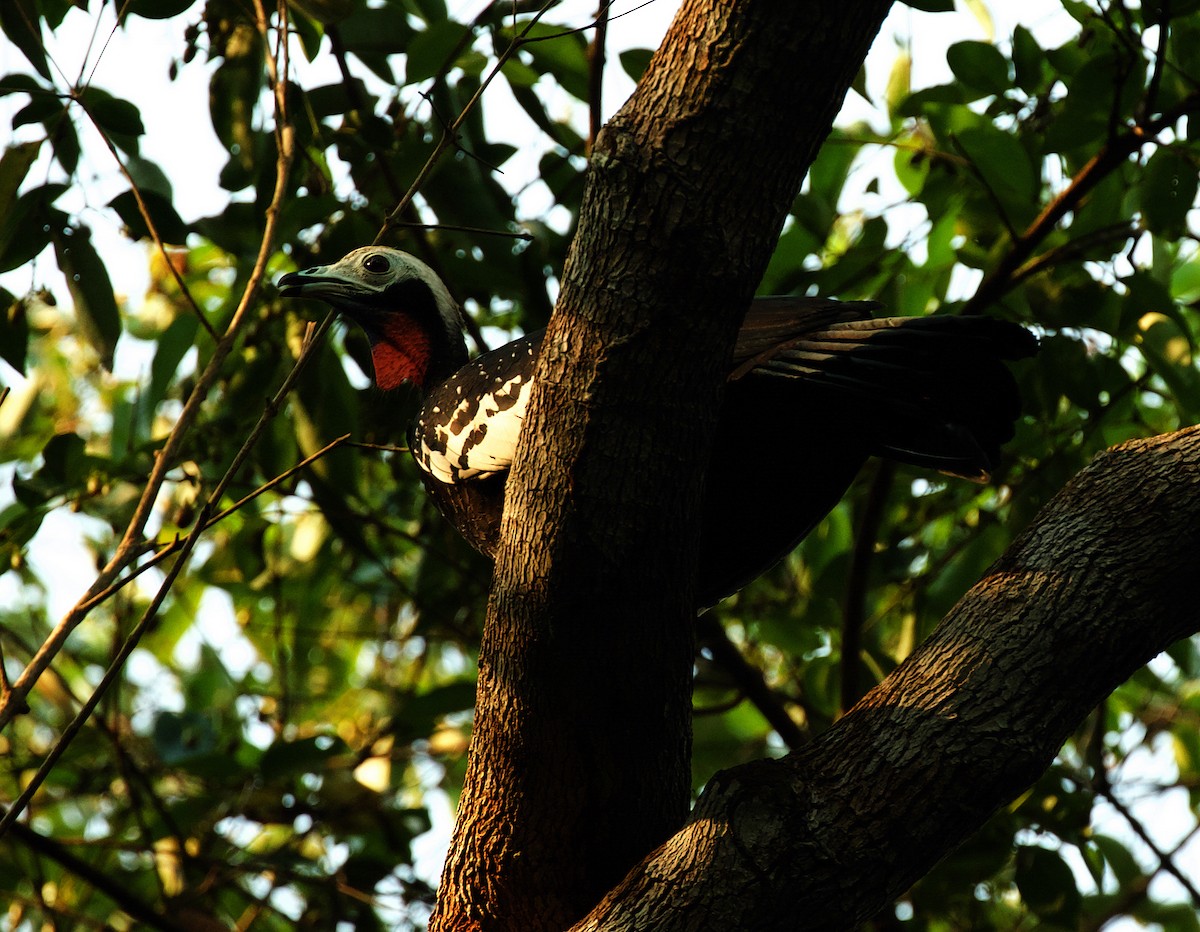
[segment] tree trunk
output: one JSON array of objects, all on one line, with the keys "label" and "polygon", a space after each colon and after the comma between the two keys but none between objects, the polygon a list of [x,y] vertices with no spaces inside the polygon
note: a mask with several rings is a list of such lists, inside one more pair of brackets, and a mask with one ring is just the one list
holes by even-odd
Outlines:
[{"label": "tree trunk", "polygon": [[718,774],[707,787],[685,828],[641,863],[575,930],[776,929],[850,929],[884,907],[1041,774],[1067,737],[1103,697],[1164,648],[1199,628],[1195,577],[1200,561],[1200,427],[1170,435],[1124,444],[1101,455],[1060,493],[913,655],[820,739],[781,760],[756,762]]},{"label": "tree trunk", "polygon": [[702,472],[732,339],[802,180],[891,1],[848,4],[819,0],[686,0],[637,91],[597,139],[576,238],[539,363],[538,379],[508,487],[507,507],[481,652],[475,727],[463,796],[432,926],[437,929],[561,929],[582,916],[639,858],[680,828],[689,800],[690,700],[697,528]]}]

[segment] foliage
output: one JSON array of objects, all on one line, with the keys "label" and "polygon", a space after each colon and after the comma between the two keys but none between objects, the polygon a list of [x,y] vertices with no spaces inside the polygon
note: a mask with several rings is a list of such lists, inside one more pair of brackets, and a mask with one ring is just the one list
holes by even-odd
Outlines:
[{"label": "foliage", "polygon": [[[28,0],[0,7],[0,25],[26,64],[0,80],[16,136],[0,159],[0,374],[11,391],[0,408],[0,459],[9,489],[0,498],[0,645],[11,680],[27,666],[57,620],[47,610],[60,567],[36,571],[29,553],[59,547],[65,534],[85,542],[99,567],[120,556],[122,541],[167,437],[179,440],[137,548],[118,576],[164,555],[133,582],[104,592],[1,736],[0,800],[15,799],[112,665],[118,675],[29,805],[27,823],[0,845],[0,898],[10,903],[7,928],[33,928],[52,917],[129,927],[128,913],[261,928],[420,927],[433,893],[412,843],[460,790],[488,569],[430,509],[402,443],[411,400],[362,387],[368,370],[361,335],[335,329],[333,339],[305,344],[305,320],[267,287],[240,311],[270,221],[267,276],[329,260],[373,239],[386,224],[394,241],[432,263],[471,312],[479,341],[544,324],[583,186],[590,67],[585,23],[488,6],[472,22],[453,18],[441,1],[298,0],[287,11],[294,68],[278,47],[282,13],[225,0],[134,0],[114,28],[104,7]],[[770,685],[756,706],[713,653],[701,652],[696,691],[695,786],[720,767],[784,750],[764,711],[780,712],[798,726],[793,741],[817,733],[909,653],[1050,495],[1108,444],[1200,420],[1200,379],[1193,357],[1200,273],[1196,236],[1200,112],[1200,11],[1188,2],[1139,9],[1063,0],[1078,26],[1066,41],[1049,46],[1027,27],[1000,41],[955,43],[945,85],[910,89],[906,50],[897,59],[873,121],[841,125],[822,150],[779,241],[762,290],[876,298],[902,314],[987,310],[1033,326],[1043,336],[1041,357],[1019,368],[1027,415],[992,485],[970,485],[879,464],[786,562],[717,609],[727,634]],[[1168,850],[1133,845],[1125,770],[1154,752],[1163,782],[1152,794],[1186,793],[1191,813],[1200,765],[1196,724],[1200,655],[1191,642],[1179,644],[1115,693],[1064,749],[1054,769],[897,903],[895,921],[906,928],[1096,927],[1112,917],[1196,927],[1179,891],[1150,881],[1179,871]],[[212,89],[209,115],[193,114],[196,133],[213,133],[228,157],[218,173],[228,201],[209,216],[184,217],[176,193],[188,183],[148,157],[144,101],[121,99],[65,72],[43,43],[84,16],[103,24],[101,31],[165,19],[180,42],[171,77],[206,67]],[[121,229],[147,245],[151,284],[138,300],[114,293],[101,232]],[[118,653],[151,607],[182,540],[213,513],[238,506],[207,529],[127,660]],[[543,208],[515,196],[504,169],[534,154]],[[308,344],[309,361],[280,411],[255,435],[256,423]],[[492,128],[513,117],[500,104],[500,86],[530,122],[520,151]],[[96,163],[120,164],[121,194],[98,204],[91,195]],[[332,62],[339,78],[321,84],[303,64]],[[636,73],[648,57],[631,48],[618,60]],[[189,394],[199,390],[194,420],[178,428]],[[222,482],[249,437],[248,458]]]}]

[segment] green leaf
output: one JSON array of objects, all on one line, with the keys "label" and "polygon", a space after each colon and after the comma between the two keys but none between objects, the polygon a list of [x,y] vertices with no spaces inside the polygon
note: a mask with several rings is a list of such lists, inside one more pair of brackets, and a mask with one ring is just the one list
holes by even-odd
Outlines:
[{"label": "green leaf", "polygon": [[339,23],[354,13],[357,5],[356,0],[288,0],[291,5],[302,12],[305,17],[322,26]]},{"label": "green leaf", "polygon": [[106,92],[94,87],[87,87],[79,96],[80,101],[100,129],[113,136],[127,139],[141,137],[145,132],[138,108],[128,101],[117,98]]},{"label": "green leaf", "polygon": [[348,749],[342,739],[331,736],[322,735],[293,741],[279,740],[269,746],[263,754],[259,764],[262,779],[269,781],[283,777],[322,771],[329,758],[346,753]]},{"label": "green leaf", "polygon": [[248,171],[253,165],[254,145],[253,119],[255,107],[264,84],[261,45],[257,32],[249,24],[240,24],[227,44],[225,57],[210,79],[210,115],[213,127],[220,141]]},{"label": "green leaf", "polygon": [[40,151],[42,140],[8,146],[0,160],[0,217],[8,216],[13,207],[19,188]]},{"label": "green leaf", "polygon": [[[356,80],[350,84],[340,82],[336,84],[315,87],[306,92],[307,105],[317,117],[322,117],[346,114],[355,109],[357,100],[364,101],[367,107],[371,107],[375,99],[368,91],[365,84],[360,80]],[[351,88],[355,92],[352,97]]]},{"label": "green leaf", "polygon": [[921,192],[931,169],[930,153],[922,148],[911,148],[902,143],[911,141],[914,145],[923,146],[924,140],[915,135],[900,140],[895,152],[893,164],[897,179],[909,194],[915,196]]},{"label": "green leaf", "polygon": [[156,163],[137,155],[131,155],[126,161],[125,166],[134,182],[141,191],[152,191],[168,199],[172,199],[173,193],[172,186],[165,173]]},{"label": "green leaf", "polygon": [[395,78],[388,63],[387,56],[405,52],[415,32],[406,10],[400,4],[390,4],[375,8],[369,8],[356,14],[337,27],[346,50],[355,55],[378,76],[390,84],[396,84]]},{"label": "green leaf", "polygon": [[1182,304],[1190,304],[1200,299],[1200,254],[1197,254],[1173,270],[1170,282],[1170,291],[1172,298]]},{"label": "green leaf", "polygon": [[1169,239],[1177,239],[1187,231],[1187,214],[1195,204],[1198,188],[1198,171],[1196,162],[1175,148],[1161,147],[1151,156],[1145,168],[1140,189],[1140,206],[1147,228],[1152,232]]},{"label": "green leaf", "polygon": [[38,475],[61,485],[69,486],[78,484],[86,470],[85,441],[73,432],[54,436],[42,451],[44,464]]},{"label": "green leaf", "polygon": [[63,102],[53,95],[36,94],[32,96],[29,103],[12,116],[12,127],[15,129],[19,127],[36,123],[48,123],[63,113],[64,109]]},{"label": "green leaf", "polygon": [[589,92],[588,87],[587,43],[582,34],[563,26],[539,22],[528,33],[522,49],[531,56],[534,68],[544,74],[551,75],[565,91],[581,101],[587,101]]},{"label": "green leaf", "polygon": [[1185,408],[1190,415],[1200,414],[1200,374],[1193,364],[1194,356],[1193,349],[1187,334],[1175,320],[1163,316],[1152,320],[1144,330],[1139,345],[1143,355],[1153,370],[1167,385],[1176,402]]},{"label": "green leaf", "polygon": [[[173,244],[184,244],[189,229],[169,200],[152,190],[142,190],[142,197],[151,221],[163,242]],[[119,195],[107,205],[116,212],[125,225],[127,234],[134,239],[151,238],[149,228],[142,214],[133,191],[129,190]]]},{"label": "green leaf", "polygon": [[128,15],[134,15],[149,19],[168,19],[187,11],[197,0],[129,0],[121,9]]},{"label": "green leaf", "polygon": [[992,196],[1000,202],[1010,224],[1019,227],[1024,226],[1036,213],[1038,206],[1038,176],[1028,154],[1016,137],[997,128],[988,121],[979,121],[958,131],[955,138],[963,153],[968,157]]},{"label": "green leaf", "polygon": [[897,116],[900,106],[910,96],[912,89],[912,57],[907,50],[903,50],[898,53],[890,71],[885,92],[885,99],[889,114],[894,120]]},{"label": "green leaf", "polygon": [[1128,886],[1141,878],[1143,873],[1132,853],[1121,842],[1101,834],[1096,834],[1089,840],[1101,854],[1118,881],[1123,886]]},{"label": "green leaf", "polygon": [[0,358],[24,375],[29,336],[29,330],[24,302],[3,288],[0,288]]},{"label": "green leaf", "polygon": [[66,217],[50,205],[68,189],[64,184],[46,184],[30,190],[21,195],[8,213],[0,216],[0,272],[8,271],[30,261],[51,242],[50,229]]},{"label": "green leaf", "polygon": [[408,82],[414,83],[426,80],[454,66],[454,56],[470,50],[470,31],[468,27],[451,19],[434,24],[425,30],[417,32],[408,44],[407,51],[406,78]]},{"label": "green leaf", "polygon": [[623,69],[630,78],[636,82],[640,81],[654,53],[652,49],[635,48],[623,50],[619,55],[619,60]]},{"label": "green leaf", "polygon": [[111,370],[115,346],[121,330],[120,318],[111,282],[103,262],[93,247],[88,229],[81,226],[65,230],[56,227],[51,233],[59,266],[67,282],[81,334],[99,355],[101,363],[105,368]]},{"label": "green leaf", "polygon": [[154,744],[163,763],[172,766],[183,764],[194,758],[204,756],[216,750],[218,737],[213,717],[197,711],[172,712],[164,711],[155,716],[152,735]]},{"label": "green leaf", "polygon": [[946,54],[947,62],[953,73],[964,85],[987,94],[1001,95],[1009,88],[1009,75],[1008,62],[997,48],[989,43],[976,41],[963,41],[950,46]]},{"label": "green leaf", "polygon": [[157,340],[157,346],[151,368],[151,376],[144,400],[153,413],[157,406],[165,397],[181,361],[193,344],[198,326],[197,320],[194,314],[186,313],[181,315],[171,323]]},{"label": "green leaf", "polygon": [[77,169],[81,153],[81,147],[75,125],[68,111],[64,109],[44,122],[45,128],[56,158],[63,169],[69,175],[73,175]]},{"label": "green leaf", "polygon": [[56,92],[51,88],[45,87],[30,75],[19,73],[9,73],[0,78],[0,98],[16,93],[28,93],[32,95],[45,94],[51,96],[56,96]]},{"label": "green leaf", "polygon": [[1047,66],[1045,54],[1030,31],[1025,26],[1017,26],[1014,31],[1012,57],[1015,75],[1015,84],[1030,94],[1040,92],[1045,85]]},{"label": "green leaf", "polygon": [[48,81],[54,80],[45,54],[41,30],[42,17],[38,8],[37,0],[5,0],[0,6],[0,28],[12,43],[24,54],[40,75]]},{"label": "green leaf", "polygon": [[1082,902],[1082,898],[1075,881],[1074,874],[1058,852],[1035,846],[1020,846],[1017,850],[1016,884],[1024,901],[1033,912],[1041,918],[1066,927],[1073,927],[1077,922]]}]

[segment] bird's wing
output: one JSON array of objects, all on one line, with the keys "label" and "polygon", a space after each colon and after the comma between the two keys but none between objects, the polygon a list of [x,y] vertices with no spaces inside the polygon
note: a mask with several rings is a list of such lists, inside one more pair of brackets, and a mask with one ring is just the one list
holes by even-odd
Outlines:
[{"label": "bird's wing", "polygon": [[731,362],[731,379],[737,380],[761,363],[768,361],[814,332],[836,323],[869,319],[874,311],[882,307],[878,303],[865,301],[841,302],[830,299],[800,296],[772,296],[755,298],[750,305],[737,338]]},{"label": "bird's wing", "polygon": [[410,439],[413,455],[422,469],[441,482],[452,483],[506,471],[511,464],[529,399],[533,372],[542,336],[540,332],[521,338],[475,359],[429,393],[419,413]]},{"label": "bird's wing", "polygon": [[918,318],[873,318],[834,323],[783,345],[774,354],[759,354],[751,370],[754,377],[769,376],[804,382],[810,403],[832,406],[859,424],[874,451],[900,460],[968,478],[983,479],[998,460],[1000,445],[1012,437],[1014,420],[1019,414],[1019,398],[1014,379],[1003,361],[1031,356],[1036,350],[1036,338],[1020,326],[992,318],[940,315]]}]

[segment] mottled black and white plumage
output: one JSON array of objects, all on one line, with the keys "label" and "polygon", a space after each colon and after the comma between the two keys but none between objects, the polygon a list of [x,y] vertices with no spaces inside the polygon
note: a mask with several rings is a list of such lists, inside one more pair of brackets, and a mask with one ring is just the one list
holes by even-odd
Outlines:
[{"label": "mottled black and white plumage", "polygon": [[[872,318],[876,304],[798,297],[772,297],[753,300],[736,343],[706,483],[698,589],[699,604],[709,605],[740,589],[791,550],[836,504],[868,456],[873,454],[975,480],[985,480],[998,461],[1001,445],[1010,438],[1020,407],[1015,382],[1003,361],[1032,355],[1037,345],[1032,335],[1017,325],[981,317]],[[283,296],[321,299],[360,325],[370,341],[377,385],[386,390],[411,381],[423,394],[423,403],[410,431],[410,447],[441,510],[476,549],[492,557],[498,544],[505,481],[526,412],[542,333],[530,334],[468,363],[461,312],[436,274],[413,256],[388,247],[364,247],[333,264],[284,275],[278,283]]]}]

